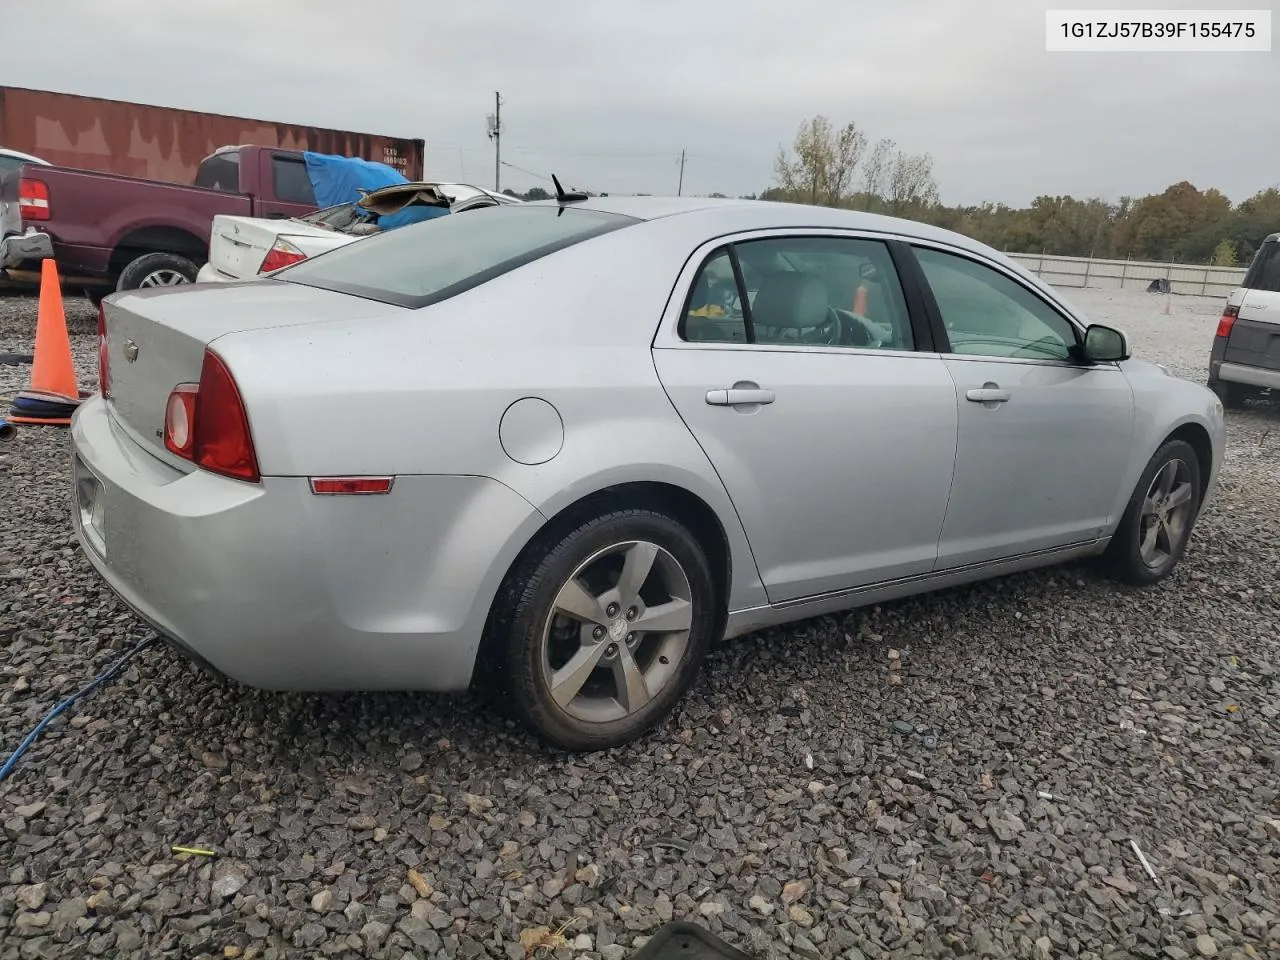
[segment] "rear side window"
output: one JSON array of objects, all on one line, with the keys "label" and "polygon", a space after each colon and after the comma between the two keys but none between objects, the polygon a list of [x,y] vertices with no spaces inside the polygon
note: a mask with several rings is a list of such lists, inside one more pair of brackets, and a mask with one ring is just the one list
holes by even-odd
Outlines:
[{"label": "rear side window", "polygon": [[227,151],[205,159],[198,169],[195,181],[195,186],[235,193],[239,193],[239,151]]},{"label": "rear side window", "polygon": [[315,205],[315,195],[305,163],[300,157],[292,157],[272,155],[273,184],[275,197],[278,201]]},{"label": "rear side window", "polygon": [[576,208],[507,205],[491,208],[482,216],[446,216],[366,238],[298,263],[275,274],[273,278],[413,308],[425,306],[448,298],[551,253],[639,221],[630,217]]},{"label": "rear side window", "polygon": [[1280,292],[1280,241],[1273,240],[1263,244],[1258,251],[1244,279],[1242,286],[1249,289],[1270,292]]}]

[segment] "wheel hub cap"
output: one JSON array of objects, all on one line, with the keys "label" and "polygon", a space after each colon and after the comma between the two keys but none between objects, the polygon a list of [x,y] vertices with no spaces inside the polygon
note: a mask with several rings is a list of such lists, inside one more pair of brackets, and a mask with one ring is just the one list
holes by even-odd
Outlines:
[{"label": "wheel hub cap", "polygon": [[1183,460],[1171,460],[1160,469],[1153,479],[1144,498],[1139,529],[1139,554],[1144,564],[1153,569],[1157,569],[1167,564],[1180,548],[1189,531],[1193,507],[1193,493],[1190,469]]},{"label": "wheel hub cap", "polygon": [[675,556],[657,544],[645,541],[626,541],[598,551],[578,566],[556,595],[542,634],[542,682],[555,705],[575,720],[594,724],[622,720],[642,709],[672,681],[684,658],[694,620],[690,581]]}]

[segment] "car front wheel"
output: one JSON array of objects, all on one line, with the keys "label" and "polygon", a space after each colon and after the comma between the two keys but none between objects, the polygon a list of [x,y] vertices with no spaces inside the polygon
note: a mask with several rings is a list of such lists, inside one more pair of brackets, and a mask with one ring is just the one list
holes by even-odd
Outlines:
[{"label": "car front wheel", "polygon": [[1201,489],[1201,469],[1195,450],[1185,441],[1173,440],[1164,444],[1151,459],[1136,486],[1106,554],[1106,558],[1114,575],[1122,581],[1139,585],[1152,585],[1170,574],[1183,554],[1199,512]]},{"label": "car front wheel", "polygon": [[716,620],[716,592],[708,561],[696,538],[678,522],[658,512],[633,509],[616,511],[584,521],[565,534],[550,538],[521,562],[504,585],[491,627],[499,641],[494,648],[505,691],[527,725],[549,743],[570,750],[599,750],[635,740],[666,716],[692,683],[711,640]]}]

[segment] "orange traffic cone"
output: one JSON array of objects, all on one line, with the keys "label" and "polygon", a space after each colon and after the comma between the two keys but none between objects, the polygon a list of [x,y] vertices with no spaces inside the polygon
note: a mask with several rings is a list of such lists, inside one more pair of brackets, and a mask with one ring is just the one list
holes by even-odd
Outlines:
[{"label": "orange traffic cone", "polygon": [[42,261],[42,273],[34,353],[28,389],[19,393],[12,403],[12,414],[7,418],[10,423],[69,426],[71,414],[81,401],[70,345],[56,264],[51,258]]},{"label": "orange traffic cone", "polygon": [[865,285],[859,285],[856,291],[853,312],[860,316],[867,317],[867,289]]}]

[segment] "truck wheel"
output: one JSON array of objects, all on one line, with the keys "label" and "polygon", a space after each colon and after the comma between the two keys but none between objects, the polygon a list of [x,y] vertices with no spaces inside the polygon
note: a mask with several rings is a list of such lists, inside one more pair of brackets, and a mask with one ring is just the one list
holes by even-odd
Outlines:
[{"label": "truck wheel", "polygon": [[121,272],[116,286],[116,290],[125,290],[172,286],[195,282],[199,269],[191,260],[176,254],[164,252],[156,252],[142,255],[129,262]]}]

